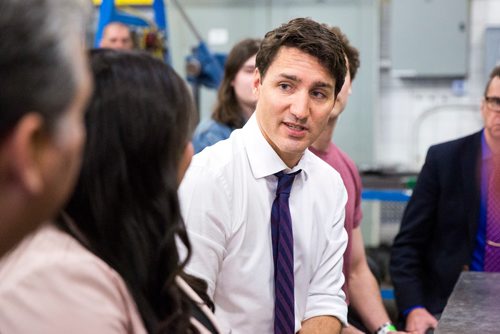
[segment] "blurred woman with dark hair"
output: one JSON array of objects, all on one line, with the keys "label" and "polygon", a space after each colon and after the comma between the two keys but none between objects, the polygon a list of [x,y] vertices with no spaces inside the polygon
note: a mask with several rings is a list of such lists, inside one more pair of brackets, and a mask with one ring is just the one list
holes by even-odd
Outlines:
[{"label": "blurred woman with dark hair", "polygon": [[224,76],[218,91],[217,100],[211,119],[200,124],[197,128],[193,137],[193,144],[196,154],[206,147],[212,145],[221,140],[227,139],[233,130],[243,127],[254,111],[256,103],[256,98],[252,91],[252,81],[255,68],[255,58],[260,45],[260,39],[252,39],[248,38],[241,41],[232,48],[225,63]]},{"label": "blurred woman with dark hair", "polygon": [[[28,333],[219,333],[214,317],[207,304],[213,306],[205,293],[206,283],[183,273],[183,268],[190,255],[190,246],[180,212],[177,194],[177,188],[190,162],[193,152],[190,138],[194,108],[188,89],[182,79],[167,65],[144,53],[120,52],[102,49],[91,52],[91,65],[96,89],[85,116],[87,137],[82,168],[75,191],[56,225],[51,224],[38,231],[34,237],[22,244],[21,248],[34,248],[32,257],[43,254],[45,266],[41,266],[40,276],[30,276],[26,287],[21,284],[12,289],[18,301],[27,300],[25,308],[33,315]],[[183,244],[188,255],[182,260],[175,243]],[[198,290],[196,294],[187,282]]]}]

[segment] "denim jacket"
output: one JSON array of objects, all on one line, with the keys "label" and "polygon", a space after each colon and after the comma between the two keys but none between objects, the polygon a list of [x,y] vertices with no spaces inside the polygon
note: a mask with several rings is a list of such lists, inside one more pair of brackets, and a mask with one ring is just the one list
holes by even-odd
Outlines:
[{"label": "denim jacket", "polygon": [[230,134],[234,129],[222,123],[217,122],[212,119],[203,122],[198,125],[193,136],[192,142],[194,147],[195,153],[201,152],[204,148],[212,145],[222,140],[229,138]]}]

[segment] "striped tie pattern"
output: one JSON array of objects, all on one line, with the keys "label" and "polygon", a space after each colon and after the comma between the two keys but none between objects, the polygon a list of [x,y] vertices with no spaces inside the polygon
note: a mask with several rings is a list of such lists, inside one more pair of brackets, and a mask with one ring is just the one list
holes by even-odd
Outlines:
[{"label": "striped tie pattern", "polygon": [[278,177],[278,184],[275,199],[272,206],[271,219],[271,229],[274,267],[275,293],[275,305],[274,334],[293,334],[295,329],[294,304],[294,275],[293,234],[289,204],[289,198],[292,185],[295,177],[301,170],[294,173],[287,174],[280,172],[273,174]]},{"label": "striped tie pattern", "polygon": [[488,272],[500,272],[500,157],[496,156],[493,160],[488,186],[487,211],[486,243],[485,256],[484,270]]}]

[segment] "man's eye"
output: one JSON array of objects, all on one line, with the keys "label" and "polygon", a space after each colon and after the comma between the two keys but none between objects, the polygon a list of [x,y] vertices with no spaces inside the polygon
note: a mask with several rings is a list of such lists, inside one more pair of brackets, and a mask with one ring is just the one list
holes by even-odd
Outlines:
[{"label": "man's eye", "polygon": [[289,84],[285,83],[280,83],[279,86],[282,90],[288,90],[292,87]]},{"label": "man's eye", "polygon": [[315,98],[322,99],[327,97],[323,92],[319,91],[313,91],[312,94]]}]

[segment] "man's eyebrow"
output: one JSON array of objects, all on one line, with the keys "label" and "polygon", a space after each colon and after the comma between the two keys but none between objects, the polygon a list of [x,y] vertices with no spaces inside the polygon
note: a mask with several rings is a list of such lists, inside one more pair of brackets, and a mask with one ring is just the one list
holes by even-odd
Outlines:
[{"label": "man's eyebrow", "polygon": [[333,85],[332,84],[320,81],[317,81],[313,83],[313,86],[317,88],[329,88],[333,89]]},{"label": "man's eyebrow", "polygon": [[277,76],[282,77],[289,80],[296,82],[301,82],[301,81],[297,76],[284,73],[282,73]]},{"label": "man's eyebrow", "polygon": [[[317,81],[313,83],[313,87],[316,88],[324,88],[333,89],[333,85],[329,83],[322,81]],[[278,76],[289,80],[295,82],[299,83],[303,81],[299,78],[297,76],[284,73],[282,73],[278,75]]]}]

